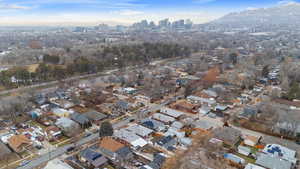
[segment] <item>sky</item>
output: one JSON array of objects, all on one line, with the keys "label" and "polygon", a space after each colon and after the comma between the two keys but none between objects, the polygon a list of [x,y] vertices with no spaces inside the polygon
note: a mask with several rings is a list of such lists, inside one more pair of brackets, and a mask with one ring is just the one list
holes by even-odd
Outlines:
[{"label": "sky", "polygon": [[75,25],[85,25],[87,26],[105,23],[113,25],[120,24],[128,25],[143,19],[152,20],[156,22],[165,18],[170,18],[170,20],[185,19],[191,18],[194,23],[205,23],[223,16],[228,13],[265,7],[270,7],[282,4],[291,3],[299,1],[283,0],[0,0],[0,26],[22,26],[31,25],[35,26],[40,25],[54,25],[58,26]]}]

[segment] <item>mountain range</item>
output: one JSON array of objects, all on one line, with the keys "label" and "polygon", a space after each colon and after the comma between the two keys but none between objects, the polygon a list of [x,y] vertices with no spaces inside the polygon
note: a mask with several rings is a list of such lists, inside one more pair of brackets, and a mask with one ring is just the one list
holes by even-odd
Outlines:
[{"label": "mountain range", "polygon": [[209,23],[204,26],[225,29],[238,29],[242,30],[253,29],[261,29],[261,31],[265,30],[270,29],[290,28],[295,30],[295,28],[300,29],[300,3],[289,3],[287,4],[281,5],[274,7],[269,8],[265,8],[253,9],[240,12],[231,13]]}]

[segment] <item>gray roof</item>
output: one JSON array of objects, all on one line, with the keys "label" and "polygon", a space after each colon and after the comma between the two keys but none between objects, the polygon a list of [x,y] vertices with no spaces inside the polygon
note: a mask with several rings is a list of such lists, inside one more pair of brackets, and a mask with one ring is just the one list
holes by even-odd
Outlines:
[{"label": "gray roof", "polygon": [[71,119],[78,123],[82,125],[85,124],[89,123],[90,122],[88,118],[83,115],[76,112],[75,112],[71,114]]},{"label": "gray roof", "polygon": [[261,153],[258,157],[256,161],[256,165],[257,164],[264,167],[272,169],[291,169],[292,167],[292,163],[285,160],[280,160],[279,158],[273,157],[272,156]]},{"label": "gray roof", "polygon": [[154,113],[156,114],[153,114],[152,118],[153,116],[153,118],[162,122],[169,123],[169,122],[173,122],[176,120],[174,118],[163,114],[158,113]]},{"label": "gray roof", "polygon": [[56,125],[61,128],[65,128],[72,127],[74,125],[79,125],[73,121],[72,120],[68,118],[62,117],[63,118],[58,119],[55,124]]},{"label": "gray roof", "polygon": [[219,129],[214,131],[214,134],[215,138],[216,138],[225,142],[231,145],[235,144],[237,142],[241,135],[241,131],[239,131],[239,130],[228,127],[223,127],[225,128]]},{"label": "gray roof", "polygon": [[184,126],[185,125],[178,121],[176,121],[172,123],[171,127],[178,129],[180,129],[184,127]]},{"label": "gray roof", "polygon": [[104,114],[96,111],[90,111],[88,112],[84,114],[82,114],[90,120],[95,121],[97,121],[102,120],[106,118],[108,116]]},{"label": "gray roof", "polygon": [[162,114],[163,113],[167,115],[172,117],[177,118],[183,115],[184,113],[183,112],[172,109],[165,107],[160,110]]},{"label": "gray roof", "polygon": [[202,120],[197,121],[193,122],[194,127],[199,129],[206,130],[212,129],[217,127],[216,125],[208,121]]},{"label": "gray roof", "polygon": [[0,142],[0,157],[3,157],[10,154],[11,152],[11,151],[4,143]]},{"label": "gray roof", "polygon": [[150,129],[140,125],[133,125],[128,127],[127,126],[126,130],[130,131],[142,137],[144,137],[149,135],[154,131]]}]

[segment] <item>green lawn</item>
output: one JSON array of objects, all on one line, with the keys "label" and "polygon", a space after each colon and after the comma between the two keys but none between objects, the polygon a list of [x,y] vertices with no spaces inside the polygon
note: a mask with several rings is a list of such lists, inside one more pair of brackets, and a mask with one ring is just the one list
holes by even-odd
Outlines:
[{"label": "green lawn", "polygon": [[247,156],[237,153],[234,154],[244,159],[249,163],[255,163],[256,160]]}]

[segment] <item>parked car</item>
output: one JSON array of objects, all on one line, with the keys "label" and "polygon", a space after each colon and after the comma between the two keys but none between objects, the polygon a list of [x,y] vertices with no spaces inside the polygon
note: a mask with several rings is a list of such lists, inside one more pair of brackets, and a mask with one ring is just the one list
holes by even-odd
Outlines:
[{"label": "parked car", "polygon": [[28,160],[24,160],[24,161],[20,163],[19,167],[21,167],[25,166],[31,162]]}]

